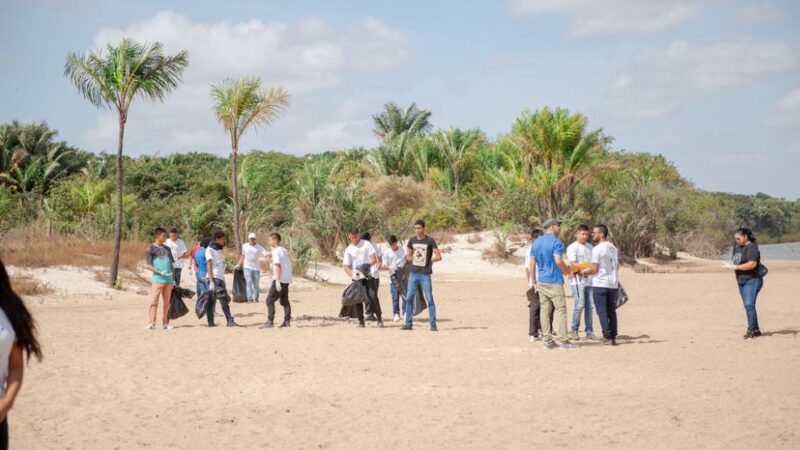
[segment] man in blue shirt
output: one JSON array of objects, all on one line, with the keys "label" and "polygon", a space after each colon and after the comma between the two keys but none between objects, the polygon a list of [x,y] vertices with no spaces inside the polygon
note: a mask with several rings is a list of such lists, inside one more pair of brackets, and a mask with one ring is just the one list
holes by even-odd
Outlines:
[{"label": "man in blue shirt", "polygon": [[[551,349],[557,347],[564,349],[577,348],[567,340],[566,302],[564,288],[564,276],[569,276],[570,272],[562,258],[565,252],[564,246],[561,240],[557,237],[560,232],[561,220],[550,218],[544,222],[545,233],[535,241],[530,250],[530,264],[529,271],[530,275],[529,286],[534,288],[539,295],[541,312],[540,316],[541,326],[544,336],[544,349]],[[551,322],[554,308],[557,314],[558,334],[559,345],[553,341]]]}]

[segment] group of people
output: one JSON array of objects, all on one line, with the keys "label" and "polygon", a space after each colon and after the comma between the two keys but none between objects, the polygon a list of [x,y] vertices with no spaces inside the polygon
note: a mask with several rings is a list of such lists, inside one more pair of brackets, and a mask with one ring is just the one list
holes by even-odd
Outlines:
[{"label": "group of people", "polygon": [[[572,349],[578,347],[569,340],[578,341],[580,322],[583,316],[586,340],[601,340],[603,344],[616,345],[616,339],[618,335],[616,305],[619,288],[619,261],[618,250],[609,240],[608,226],[601,224],[595,225],[590,234],[595,245],[589,243],[590,228],[586,225],[580,225],[575,233],[575,240],[565,249],[562,241],[557,237],[561,232],[562,221],[552,218],[545,221],[543,230],[533,230],[531,234],[531,247],[525,258],[526,276],[528,280],[529,322],[529,337],[531,342],[542,340],[545,349],[559,348]],[[567,333],[567,311],[564,284],[564,277],[570,278],[574,307],[570,329]],[[595,337],[593,329],[593,305],[597,312],[602,330],[602,338]],[[558,329],[557,334],[552,333],[554,318]]]},{"label": "group of people", "polygon": [[[432,292],[431,276],[433,263],[441,261],[442,257],[435,240],[425,234],[425,222],[419,219],[415,224],[415,236],[409,239],[405,249],[401,248],[396,236],[389,236],[390,251],[384,255],[380,247],[372,242],[370,233],[360,233],[356,227],[348,231],[350,244],[345,248],[342,259],[344,272],[353,280],[365,280],[369,294],[369,301],[342,308],[340,317],[356,318],[360,327],[365,327],[365,321],[375,321],[378,327],[384,327],[378,291],[380,284],[380,269],[385,265],[390,272],[393,315],[394,321],[400,321],[400,292],[406,293],[404,300],[403,330],[412,330],[414,298],[419,288],[427,303],[431,331],[437,331],[435,305]],[[226,233],[216,229],[210,237],[203,237],[190,251],[174,227],[169,233],[159,226],[154,233],[154,243],[147,249],[145,269],[152,272],[151,280],[152,286],[146,330],[155,331],[159,299],[162,303],[162,329],[172,330],[168,313],[173,289],[180,286],[184,259],[189,258],[190,270],[195,273],[198,298],[208,291],[212,291],[205,313],[208,326],[213,328],[217,301],[228,293],[224,276],[227,266],[223,251],[226,244]],[[262,328],[274,328],[275,301],[284,307],[284,319],[278,328],[289,327],[291,323],[291,305],[289,299],[289,288],[292,281],[292,263],[287,249],[281,245],[281,236],[277,232],[269,235],[270,252],[257,242],[257,235],[250,233],[233,270],[243,270],[246,281],[247,302],[259,302],[259,289],[261,262],[268,261],[272,272],[272,280],[267,297],[267,318]],[[231,312],[228,302],[222,301],[221,308],[228,327],[237,326]],[[408,285],[399,286],[401,278],[396,275],[401,271],[408,271]]]}]

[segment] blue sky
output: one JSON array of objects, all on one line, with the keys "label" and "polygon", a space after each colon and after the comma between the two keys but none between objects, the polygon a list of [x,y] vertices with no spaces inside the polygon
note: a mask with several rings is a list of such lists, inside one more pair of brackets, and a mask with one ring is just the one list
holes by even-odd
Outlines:
[{"label": "blue sky", "polygon": [[800,5],[792,1],[676,0],[511,0],[491,2],[241,1],[180,1],[0,0],[0,122],[46,120],[67,142],[95,152],[116,150],[116,115],[95,108],[81,98],[61,74],[66,53],[96,48],[124,37],[163,42],[168,51],[189,50],[191,62],[183,84],[165,104],[134,104],[126,133],[126,152],[132,155],[195,151],[228,154],[227,139],[213,118],[207,85],[223,78],[257,74],[268,84],[284,84],[293,96],[292,109],[273,126],[243,139],[242,148],[274,149],[299,154],[357,146],[375,147],[370,116],[391,99],[403,105],[413,102],[432,111],[436,127],[480,127],[490,138],[506,131],[522,110],[559,106],[586,113],[593,127],[601,127],[615,138],[614,148],[663,154],[700,188],[741,193],[761,192],[788,198],[800,198]]}]

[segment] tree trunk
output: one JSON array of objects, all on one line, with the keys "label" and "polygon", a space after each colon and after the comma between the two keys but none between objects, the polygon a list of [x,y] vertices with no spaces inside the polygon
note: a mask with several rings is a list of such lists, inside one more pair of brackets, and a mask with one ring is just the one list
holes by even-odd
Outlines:
[{"label": "tree trunk", "polygon": [[115,226],[114,227],[114,240],[112,254],[112,260],[109,273],[108,284],[111,287],[115,287],[118,276],[121,243],[123,204],[123,145],[124,131],[126,120],[126,114],[121,112],[119,115],[119,136],[118,149],[116,159],[116,190],[117,196]]},{"label": "tree trunk", "polygon": [[238,183],[237,156],[238,152],[237,143],[234,142],[232,147],[231,158],[232,193],[233,213],[233,232],[234,242],[236,246],[237,256],[241,256],[242,242],[241,238],[240,215],[240,209],[238,187]]}]

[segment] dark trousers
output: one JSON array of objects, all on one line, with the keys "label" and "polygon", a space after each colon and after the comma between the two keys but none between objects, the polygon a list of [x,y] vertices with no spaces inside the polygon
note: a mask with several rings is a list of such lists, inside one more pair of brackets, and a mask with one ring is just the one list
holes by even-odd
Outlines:
[{"label": "dark trousers", "polygon": [[8,450],[9,446],[9,442],[8,427],[7,418],[0,422],[0,450]]},{"label": "dark trousers", "polygon": [[[208,324],[214,324],[214,314],[216,302],[216,299],[213,295],[211,301],[209,301],[206,312]],[[222,310],[227,322],[229,323],[234,320],[230,310],[229,304],[225,304],[221,302],[221,306]],[[221,279],[214,278],[214,283],[216,287],[221,287],[227,290],[225,281]]]},{"label": "dark trousers", "polygon": [[175,286],[180,286],[182,270],[182,268],[173,268],[173,272],[175,284]]},{"label": "dark trousers", "polygon": [[[540,309],[541,311],[539,296],[533,287],[527,291],[527,296],[529,303],[529,336],[542,336],[542,332],[540,318]],[[550,324],[552,330],[553,314],[550,317]]]},{"label": "dark trousers", "polygon": [[367,280],[367,284],[368,294],[370,298],[370,301],[367,305],[366,310],[366,314],[370,315],[374,314],[380,321],[382,316],[382,311],[379,300],[378,295],[378,291],[380,283],[380,278],[372,278]]},{"label": "dark trousers", "polygon": [[616,302],[618,293],[618,289],[613,289],[601,287],[592,287],[592,293],[595,306],[602,329],[603,336],[608,339],[613,339],[617,337],[617,325]]},{"label": "dark trousers", "polygon": [[291,306],[289,300],[289,284],[285,283],[281,283],[282,290],[278,292],[275,286],[276,281],[273,281],[270,287],[266,302],[267,308],[268,321],[273,321],[275,316],[275,302],[278,301],[284,307],[284,320],[289,321],[291,318]]}]

